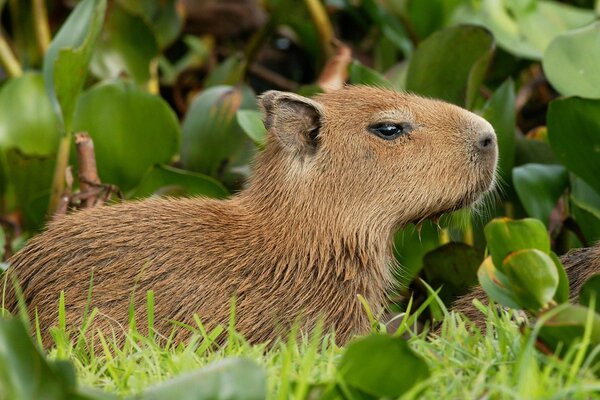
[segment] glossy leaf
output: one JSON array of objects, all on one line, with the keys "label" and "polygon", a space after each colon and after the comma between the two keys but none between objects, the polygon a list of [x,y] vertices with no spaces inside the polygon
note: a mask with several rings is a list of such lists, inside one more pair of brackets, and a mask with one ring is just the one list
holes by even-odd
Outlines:
[{"label": "glossy leaf", "polygon": [[241,358],[226,358],[201,369],[172,379],[154,387],[149,388],[139,395],[131,397],[131,399],[148,400],[176,399],[181,400],[225,399],[248,400],[261,400],[266,398],[266,377],[264,371],[253,361]]},{"label": "glossy leaf", "polygon": [[494,40],[491,34],[481,27],[469,26],[459,26],[442,30],[433,34],[421,43],[415,52],[411,60],[406,78],[407,90],[423,95],[442,99],[467,108],[472,108],[480,87],[494,48]]},{"label": "glossy leaf", "polygon": [[491,31],[501,47],[514,55],[525,58],[537,60],[541,59],[545,50],[554,37],[563,32],[583,26],[594,20],[594,13],[590,10],[582,9],[558,2],[542,1],[531,1],[523,2],[508,0],[487,0],[480,2],[476,5],[467,3],[462,8],[461,12],[456,14],[455,22],[466,23],[473,23],[483,25]]},{"label": "glossy leaf", "polygon": [[125,192],[136,186],[151,166],[158,164],[168,164],[176,153],[179,144],[180,130],[176,115],[162,98],[147,93],[137,88],[134,84],[123,81],[114,81],[94,86],[82,96],[76,114],[74,126],[76,130],[88,132],[94,141],[98,170],[102,182],[118,185]]},{"label": "glossy leaf", "polygon": [[537,249],[547,254],[550,252],[550,242],[544,225],[541,221],[529,218],[518,220],[513,220],[506,218],[497,218],[488,223],[484,229],[485,236],[488,244],[488,248],[493,260],[494,265],[501,270],[504,259],[511,253],[518,250],[527,249]]},{"label": "glossy leaf", "polygon": [[498,171],[500,175],[505,182],[509,182],[511,175],[511,171],[514,164],[516,147],[515,130],[516,125],[515,90],[514,83],[510,77],[495,91],[485,104],[482,111],[482,116],[493,126],[497,136],[499,153],[498,167]]},{"label": "glossy leaf", "polygon": [[539,219],[548,227],[551,212],[555,207],[560,197],[564,192],[568,185],[569,179],[567,171],[563,166],[559,165],[526,164],[513,169],[513,180],[514,186],[525,209],[529,216]]},{"label": "glossy leaf", "polygon": [[600,22],[596,22],[583,28],[566,32],[556,37],[550,44],[544,53],[543,64],[544,71],[550,82],[560,93],[566,96],[579,96],[591,98],[600,98],[600,75],[598,71],[600,67],[600,30]]},{"label": "glossy leaf", "polygon": [[106,7],[106,0],[83,0],[76,6],[52,41],[45,55],[43,73],[46,87],[54,108],[65,132],[71,132],[73,116],[78,98],[86,78],[88,67],[96,40],[102,26]]},{"label": "glossy leaf", "polygon": [[509,289],[514,295],[521,307],[535,312],[545,307],[553,298],[556,292],[559,282],[559,276],[553,260],[549,255],[537,249],[522,249],[514,252],[508,255],[503,261],[501,271],[508,279],[509,285]]},{"label": "glossy leaf", "polygon": [[203,91],[193,101],[183,121],[183,137],[181,151],[181,159],[183,166],[187,169],[203,173],[215,177],[220,180],[239,162],[247,163],[251,155],[249,151],[251,143],[236,120],[236,112],[241,109],[256,109],[256,101],[252,90],[245,86],[238,87],[218,86]]},{"label": "glossy leaf", "polygon": [[571,97],[551,101],[548,113],[548,135],[550,143],[556,155],[567,168],[576,174],[593,187],[596,192],[600,193],[600,143],[600,99],[595,100]]},{"label": "glossy leaf", "polygon": [[10,80],[0,88],[0,149],[13,148],[18,148],[22,153],[31,155],[46,156],[56,152],[61,133],[58,129],[58,121],[46,93],[42,76],[36,73],[28,73],[20,77]]},{"label": "glossy leaf", "polygon": [[227,189],[218,181],[208,176],[168,166],[153,166],[144,176],[141,180],[140,184],[127,196],[130,198],[141,198],[153,195],[172,196],[202,196],[214,198],[225,198],[228,194]]},{"label": "glossy leaf", "polygon": [[150,79],[150,63],[158,54],[158,46],[153,32],[142,17],[131,13],[116,4],[109,9],[107,20],[90,65],[93,74],[103,79],[117,78],[125,74],[133,78],[138,84],[143,85]]},{"label": "glossy leaf", "polygon": [[241,82],[243,78],[246,65],[246,61],[242,58],[240,54],[235,54],[221,63],[209,74],[204,83],[204,87],[207,88],[223,85],[235,85]]},{"label": "glossy leaf", "polygon": [[426,254],[439,246],[439,239],[438,228],[432,223],[428,221],[423,224],[420,233],[415,229],[414,225],[410,225],[397,232],[394,237],[394,255],[399,264],[402,265],[402,273],[397,278],[399,286],[403,288],[408,286],[412,282],[423,267],[423,259]]},{"label": "glossy leaf", "polygon": [[512,291],[507,277],[495,267],[491,257],[487,257],[480,266],[478,272],[478,279],[483,289],[490,298],[496,302],[505,306],[515,309],[520,309],[521,307],[519,301]]},{"label": "glossy leaf", "polygon": [[346,385],[377,398],[385,397],[398,398],[416,384],[429,377],[429,369],[426,363],[416,354],[411,350],[406,341],[400,338],[382,335],[371,335],[351,343],[347,348],[338,367],[341,378]]},{"label": "glossy leaf", "polygon": [[393,86],[383,75],[376,71],[363,65],[359,61],[354,60],[349,67],[349,76],[351,83],[356,84],[373,86],[387,88],[393,88]]},{"label": "glossy leaf", "polygon": [[265,147],[267,131],[263,123],[262,114],[261,112],[253,110],[238,110],[236,115],[237,121],[240,126],[251,140],[260,147]]}]

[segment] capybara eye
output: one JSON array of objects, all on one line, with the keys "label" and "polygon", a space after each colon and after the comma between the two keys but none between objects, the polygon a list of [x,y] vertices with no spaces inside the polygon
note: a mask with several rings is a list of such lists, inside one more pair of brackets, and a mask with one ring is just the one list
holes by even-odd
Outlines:
[{"label": "capybara eye", "polygon": [[368,129],[373,133],[382,138],[386,140],[392,140],[397,138],[403,135],[407,135],[411,130],[411,126],[406,123],[376,123],[378,124],[371,125]]}]

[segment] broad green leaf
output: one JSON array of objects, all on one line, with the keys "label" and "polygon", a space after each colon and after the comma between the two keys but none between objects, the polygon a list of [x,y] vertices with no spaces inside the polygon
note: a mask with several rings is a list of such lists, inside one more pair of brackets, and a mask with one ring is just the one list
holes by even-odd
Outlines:
[{"label": "broad green leaf", "polygon": [[131,396],[130,400],[160,400],[164,399],[195,400],[213,399],[262,400],[266,398],[266,376],[261,367],[251,360],[240,358],[226,358],[201,369],[172,379],[156,386],[149,388],[139,395]]},{"label": "broad green leaf", "polygon": [[413,52],[413,45],[403,23],[392,12],[386,8],[387,4],[386,3],[373,0],[363,0],[362,5],[369,16],[387,39],[403,52],[405,58],[409,58]]},{"label": "broad green leaf", "polygon": [[356,84],[373,86],[387,88],[393,88],[393,86],[383,75],[376,71],[363,65],[357,60],[353,60],[349,67],[349,78],[351,83]]},{"label": "broad green leaf", "polygon": [[518,300],[512,291],[509,284],[508,278],[495,267],[491,257],[487,257],[480,266],[478,272],[478,279],[483,289],[490,298],[496,302],[505,306],[515,309],[520,309],[521,307]]},{"label": "broad green leaf", "polygon": [[184,168],[212,176],[222,181],[236,165],[249,163],[251,155],[250,150],[254,147],[236,120],[236,112],[241,109],[256,109],[256,102],[254,94],[250,88],[246,86],[235,87],[225,86],[218,86],[203,91],[193,100],[183,121],[183,137],[181,151],[181,160]]},{"label": "broad green leaf", "polygon": [[571,195],[570,197],[572,202],[578,207],[594,216],[600,220],[600,193],[596,191],[584,181],[571,173],[570,180]]},{"label": "broad green leaf", "polygon": [[81,96],[75,117],[74,126],[77,131],[88,131],[94,142],[99,175],[103,183],[117,184],[123,191],[128,191],[137,185],[150,167],[156,164],[168,164],[176,153],[179,144],[180,130],[176,115],[162,98],[144,92],[131,83],[124,81],[116,81],[97,84]]},{"label": "broad green leaf", "polygon": [[550,104],[547,117],[548,123],[548,135],[551,146],[559,159],[568,169],[576,174],[589,184],[596,192],[600,193],[600,144],[600,99],[594,100],[575,97],[554,100]]},{"label": "broad green leaf", "polygon": [[568,172],[563,166],[559,165],[526,164],[512,169],[514,186],[525,209],[529,216],[539,219],[548,227],[551,212],[555,207],[560,197],[565,191],[569,182]]},{"label": "broad green leaf", "polygon": [[543,64],[544,71],[550,82],[560,93],[566,96],[579,96],[591,98],[600,98],[600,54],[600,22],[596,22],[583,28],[566,32],[556,37],[550,44],[544,53]]},{"label": "broad green leaf", "polygon": [[469,26],[458,26],[439,31],[431,35],[419,45],[411,60],[406,78],[407,90],[423,95],[442,99],[466,108],[472,108],[494,49],[494,40],[491,34],[481,27]]},{"label": "broad green leaf", "polygon": [[598,313],[600,310],[600,274],[597,274],[588,279],[584,284],[581,289],[579,295],[579,302],[586,307],[590,305],[592,297],[595,299],[595,311]]},{"label": "broad green leaf", "polygon": [[150,64],[153,58],[158,55],[158,46],[153,32],[142,17],[131,13],[115,3],[109,10],[103,33],[100,37],[91,61],[90,69],[93,74],[102,79],[117,78],[125,74],[131,77],[140,85],[146,84],[150,78]]},{"label": "broad green leaf", "polygon": [[82,0],[69,16],[52,41],[45,55],[43,72],[46,88],[52,102],[55,111],[62,125],[63,132],[71,132],[73,116],[79,96],[86,78],[88,66],[97,37],[102,27],[106,6],[106,0]]},{"label": "broad green leaf", "polygon": [[476,249],[464,243],[451,242],[437,248],[427,253],[423,259],[423,271],[427,282],[434,288],[439,287],[443,285],[440,296],[444,302],[464,293],[477,283],[477,271],[482,261],[482,257]]},{"label": "broad green leaf", "polygon": [[569,278],[558,256],[554,252],[550,252],[550,256],[556,268],[559,280],[556,292],[554,296],[554,300],[559,304],[564,303],[569,301],[570,286],[569,285]]},{"label": "broad green leaf", "polygon": [[214,198],[223,198],[228,195],[228,191],[220,182],[208,176],[168,166],[153,166],[144,176],[141,180],[140,184],[127,196],[130,198],[138,198],[147,197],[155,194],[165,196],[202,196]]},{"label": "broad green leaf", "polygon": [[44,223],[47,212],[53,173],[56,158],[52,155],[43,156],[29,155],[24,154],[17,149],[11,148],[6,151],[6,170],[7,174],[10,178],[10,182],[13,186],[17,205],[22,213],[26,229],[36,230],[41,229]]},{"label": "broad green leaf", "polygon": [[485,236],[488,244],[488,248],[493,260],[494,265],[501,270],[503,261],[509,254],[518,250],[527,249],[537,249],[547,254],[550,252],[550,241],[545,227],[543,223],[536,219],[529,218],[518,220],[513,220],[506,218],[496,218],[487,224],[484,230]]},{"label": "broad green leaf", "polygon": [[499,45],[508,52],[520,57],[537,60],[541,59],[544,52],[551,41],[560,33],[586,25],[594,20],[594,13],[590,10],[582,9],[558,2],[550,1],[533,1],[527,2],[527,6],[517,6],[518,2],[511,0],[488,0],[480,2],[465,2],[456,14],[455,23],[471,23],[484,26],[492,32]]},{"label": "broad green leaf", "polygon": [[118,0],[119,4],[126,8],[131,12],[136,14],[143,18],[148,26],[153,30],[160,48],[165,48],[177,38],[181,32],[183,25],[183,21],[177,10],[177,0],[163,0],[159,1],[153,0]]},{"label": "broad green leaf", "polygon": [[549,255],[537,249],[522,249],[509,254],[503,261],[500,269],[508,279],[509,285],[509,289],[517,299],[522,308],[536,312],[540,309],[544,308],[553,298],[556,292],[559,282],[559,276],[553,260]]},{"label": "broad green leaf", "polygon": [[[581,341],[591,312],[591,334],[590,339],[591,343],[590,350],[600,344],[600,315],[586,307],[579,305],[565,304],[560,306],[558,313],[545,322],[539,332],[539,339],[547,346],[551,349],[557,349],[559,342],[563,344],[566,349],[574,342]],[[551,308],[550,312],[555,312]]]},{"label": "broad green leaf", "polygon": [[264,147],[266,143],[266,138],[267,132],[262,119],[262,113],[254,110],[238,110],[236,115],[237,121],[246,134],[254,143],[260,147]]},{"label": "broad green leaf", "polygon": [[600,239],[600,194],[580,178],[571,173],[570,180],[571,178],[571,213],[577,222],[588,244],[591,245]]},{"label": "broad green leaf", "polygon": [[511,172],[514,164],[516,147],[515,131],[516,125],[515,90],[512,78],[508,78],[492,95],[485,104],[482,111],[482,116],[492,124],[497,136],[499,152],[498,169],[499,174],[505,182],[510,182]]},{"label": "broad green leaf", "polygon": [[17,148],[24,154],[46,156],[56,152],[61,133],[58,129],[58,121],[46,93],[42,76],[36,73],[27,73],[21,77],[12,79],[0,88],[0,149]]},{"label": "broad green leaf", "polygon": [[426,363],[416,354],[410,348],[404,339],[383,335],[371,335],[349,344],[338,367],[339,373],[344,384],[377,398],[385,397],[398,398],[416,384],[426,379],[429,375],[429,369]]},{"label": "broad green leaf", "polygon": [[15,318],[8,319],[0,318],[0,366],[0,384],[4,396],[8,399],[40,399],[61,400],[67,398],[74,388],[72,380],[73,368],[69,366],[71,370],[67,376],[62,368],[53,368],[45,359],[31,341],[31,337],[19,319]]},{"label": "broad green leaf", "polygon": [[538,138],[526,137],[522,135],[516,135],[516,142],[515,165],[519,165],[531,163],[542,164],[558,164],[560,163],[547,140]]}]

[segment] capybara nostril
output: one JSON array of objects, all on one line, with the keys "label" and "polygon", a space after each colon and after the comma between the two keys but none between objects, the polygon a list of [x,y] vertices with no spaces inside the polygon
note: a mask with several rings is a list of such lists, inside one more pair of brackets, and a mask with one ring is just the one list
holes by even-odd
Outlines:
[{"label": "capybara nostril", "polygon": [[486,132],[480,134],[476,141],[475,145],[477,149],[483,152],[487,152],[495,150],[496,146],[496,135],[492,132]]}]

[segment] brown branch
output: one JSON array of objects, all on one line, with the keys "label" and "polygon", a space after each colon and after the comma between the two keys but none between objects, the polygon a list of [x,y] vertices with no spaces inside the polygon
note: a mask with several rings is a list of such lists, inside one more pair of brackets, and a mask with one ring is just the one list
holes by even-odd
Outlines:
[{"label": "brown branch", "polygon": [[97,188],[102,184],[98,176],[93,141],[87,133],[81,132],[75,135],[75,142],[79,167],[78,177],[80,182],[80,192],[83,201],[82,208],[91,208],[103,204],[103,199],[97,195],[101,194]]},{"label": "brown branch", "polygon": [[258,64],[254,64],[249,67],[249,72],[254,75],[260,78],[273,84],[281,89],[294,92],[298,89],[300,85],[296,82],[285,77],[262,66]]}]

